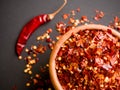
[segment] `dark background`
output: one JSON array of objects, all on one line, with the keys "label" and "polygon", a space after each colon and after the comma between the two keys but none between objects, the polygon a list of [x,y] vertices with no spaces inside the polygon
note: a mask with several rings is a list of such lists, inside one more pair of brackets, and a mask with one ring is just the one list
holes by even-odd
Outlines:
[{"label": "dark background", "polygon": [[[17,38],[23,26],[33,17],[40,14],[46,13],[50,13],[55,11],[63,2],[63,0],[1,0],[0,3],[0,90],[12,90],[13,86],[17,86],[17,90],[32,90],[32,88],[27,88],[25,85],[25,84],[27,80],[25,79],[26,75],[26,74],[23,73],[23,71],[25,67],[25,62],[23,61],[18,61],[17,56],[15,50],[15,46]],[[95,10],[97,9],[102,11],[105,12],[105,17],[101,20],[99,22],[95,22],[93,23],[98,23],[108,25],[109,22],[112,21],[114,16],[120,16],[120,0],[68,0],[68,2],[67,4],[61,12],[50,22],[37,29],[28,41],[26,46],[28,46],[28,47],[32,44],[36,43],[36,41],[35,41],[37,36],[42,34],[48,27],[55,29],[55,25],[57,22],[62,20],[62,19],[61,15],[64,13],[70,13],[70,11],[79,8],[81,9],[80,13],[78,14],[77,15],[78,18],[83,15],[89,16],[87,17],[92,20],[94,13],[95,15]],[[49,60],[49,56],[50,52],[49,52],[39,58],[41,59],[39,62],[39,63],[35,69],[36,73],[37,72],[37,68],[38,66],[47,64]],[[56,30],[53,30],[52,37],[54,38],[57,34]]]}]

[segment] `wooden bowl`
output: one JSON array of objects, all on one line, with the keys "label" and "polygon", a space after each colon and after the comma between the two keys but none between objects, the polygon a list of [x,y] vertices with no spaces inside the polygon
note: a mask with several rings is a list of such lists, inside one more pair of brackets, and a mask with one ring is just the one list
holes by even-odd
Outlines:
[{"label": "wooden bowl", "polygon": [[53,50],[52,51],[50,56],[49,67],[50,78],[53,85],[55,89],[56,90],[63,90],[63,89],[58,79],[55,67],[55,59],[60,48],[63,43],[70,37],[72,33],[76,33],[80,31],[78,30],[83,30],[87,29],[91,30],[92,29],[96,29],[94,30],[100,29],[104,31],[108,30],[109,28],[112,32],[112,34],[120,38],[120,33],[117,31],[113,29],[103,25],[95,24],[89,24],[87,25],[82,25],[75,28],[69,31],[61,37],[57,43],[56,44]]}]

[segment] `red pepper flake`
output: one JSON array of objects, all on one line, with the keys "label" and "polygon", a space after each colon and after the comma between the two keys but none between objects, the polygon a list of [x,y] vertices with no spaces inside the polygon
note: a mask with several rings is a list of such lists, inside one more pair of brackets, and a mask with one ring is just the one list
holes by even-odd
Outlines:
[{"label": "red pepper flake", "polygon": [[104,12],[103,11],[95,10],[96,15],[94,16],[94,20],[98,21],[102,18],[104,17]]},{"label": "red pepper flake", "polygon": [[106,31],[111,34],[112,34],[112,31],[109,29]]},{"label": "red pepper flake", "polygon": [[35,51],[39,53],[44,53],[46,50],[46,46],[40,45],[39,45]]},{"label": "red pepper flake", "polygon": [[73,24],[75,21],[76,20],[72,17],[69,19],[71,24]]},{"label": "red pepper flake", "polygon": [[50,28],[45,32],[49,34],[52,33],[53,30]]},{"label": "red pepper flake", "polygon": [[63,14],[63,18],[64,20],[68,19],[69,15],[70,14]]},{"label": "red pepper flake", "polygon": [[118,23],[119,22],[119,18],[120,17],[116,16],[114,18],[114,23]]},{"label": "red pepper flake", "polygon": [[66,24],[63,22],[58,22],[56,25],[57,30],[60,31],[65,28]]},{"label": "red pepper flake", "polygon": [[76,14],[75,15],[75,10],[72,10],[71,13],[74,17]]},{"label": "red pepper flake", "polygon": [[48,47],[52,50],[54,48],[54,44],[50,43],[49,42]]},{"label": "red pepper flake", "polygon": [[118,30],[120,30],[120,18],[117,16],[115,16],[114,19],[114,27]]},{"label": "red pepper flake", "polygon": [[47,37],[46,42],[50,43],[52,40],[51,38],[48,38]]},{"label": "red pepper flake", "polygon": [[77,8],[76,11],[79,12],[80,12],[80,8]]},{"label": "red pepper flake", "polygon": [[89,22],[88,17],[87,19],[87,15],[86,17],[85,15],[81,17],[80,22],[81,23]]}]

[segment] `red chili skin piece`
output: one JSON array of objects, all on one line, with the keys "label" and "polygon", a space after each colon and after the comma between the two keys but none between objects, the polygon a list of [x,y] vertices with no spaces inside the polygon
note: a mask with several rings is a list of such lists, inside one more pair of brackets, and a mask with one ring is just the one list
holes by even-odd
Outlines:
[{"label": "red chili skin piece", "polygon": [[21,53],[26,44],[27,41],[31,35],[40,25],[44,24],[49,21],[51,20],[49,18],[48,20],[48,15],[46,14],[42,14],[44,15],[40,15],[35,17],[24,26],[18,38],[16,46],[16,51],[19,56],[20,56]]}]

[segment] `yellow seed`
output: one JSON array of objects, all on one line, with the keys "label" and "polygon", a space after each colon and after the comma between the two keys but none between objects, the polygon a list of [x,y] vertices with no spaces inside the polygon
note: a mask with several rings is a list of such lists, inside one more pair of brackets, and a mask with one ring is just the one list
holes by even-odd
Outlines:
[{"label": "yellow seed", "polygon": [[94,70],[97,70],[99,68],[95,67],[94,66]]},{"label": "yellow seed", "polygon": [[[30,69],[29,70],[33,67],[29,64],[27,64],[26,67]],[[27,68],[27,70],[28,70],[28,69]]]},{"label": "yellow seed", "polygon": [[107,77],[105,77],[105,82],[109,82],[109,78]]},{"label": "yellow seed", "polygon": [[118,26],[118,22],[116,22],[115,25]]},{"label": "yellow seed", "polygon": [[27,57],[29,61],[32,57],[30,56],[29,56]]},{"label": "yellow seed", "polygon": [[85,64],[88,64],[88,61],[85,61]]},{"label": "yellow seed", "polygon": [[111,73],[114,73],[116,71],[112,70]]},{"label": "yellow seed", "polygon": [[69,72],[72,74],[74,74],[74,72],[72,71]]},{"label": "yellow seed", "polygon": [[29,63],[30,65],[34,63],[31,61],[33,60],[29,61]]},{"label": "yellow seed", "polygon": [[30,83],[26,83],[26,86],[30,86]]},{"label": "yellow seed", "polygon": [[38,74],[36,74],[35,77],[39,78],[41,76]]},{"label": "yellow seed", "polygon": [[116,45],[118,48],[120,46],[120,42],[117,42]]},{"label": "yellow seed", "polygon": [[105,56],[102,58],[105,60],[109,59]]},{"label": "yellow seed", "polygon": [[77,88],[78,88],[78,85],[74,86]]},{"label": "yellow seed", "polygon": [[48,90],[53,90],[50,88],[48,88]]},{"label": "yellow seed", "polygon": [[71,88],[72,88],[72,87],[71,83],[66,84]]},{"label": "yellow seed", "polygon": [[56,36],[56,39],[59,40],[61,36]]},{"label": "yellow seed", "polygon": [[18,59],[21,60],[22,58],[22,56],[19,56]]},{"label": "yellow seed", "polygon": [[67,40],[66,39],[65,44],[68,44],[70,42]]},{"label": "yellow seed", "polygon": [[28,50],[26,47],[25,52],[29,52],[29,48]]},{"label": "yellow seed", "polygon": [[32,48],[32,49],[36,50],[34,49],[37,49],[37,46],[33,45]]},{"label": "yellow seed", "polygon": [[31,60],[30,63],[31,64],[35,64],[37,62],[35,60]]},{"label": "yellow seed", "polygon": [[70,38],[69,37],[69,42],[73,42],[74,41]]},{"label": "yellow seed", "polygon": [[24,73],[27,73],[29,71],[26,69],[24,69]]},{"label": "yellow seed", "polygon": [[49,64],[46,64],[47,67],[49,67]]},{"label": "yellow seed", "polygon": [[77,19],[74,21],[79,24],[81,22]]},{"label": "yellow seed", "polygon": [[51,37],[50,36],[49,33],[46,37],[47,39]]},{"label": "yellow seed", "polygon": [[88,23],[83,24],[86,25],[88,25]]},{"label": "yellow seed", "polygon": [[44,40],[45,36],[41,36],[40,39],[40,40]]},{"label": "yellow seed", "polygon": [[33,57],[37,57],[37,54],[33,54]]},{"label": "yellow seed", "polygon": [[46,37],[48,36],[48,33],[44,33],[43,36]]},{"label": "yellow seed", "polygon": [[62,61],[62,57],[58,57],[59,62],[61,59]]},{"label": "yellow seed", "polygon": [[58,73],[61,73],[61,70],[58,70]]},{"label": "yellow seed", "polygon": [[90,67],[89,66],[89,70],[92,70],[94,68]]},{"label": "yellow seed", "polygon": [[118,64],[118,61],[115,61],[114,64]]},{"label": "yellow seed", "polygon": [[64,71],[66,68],[65,64],[63,67]]},{"label": "yellow seed", "polygon": [[38,36],[37,39],[38,42],[40,40],[40,36]]},{"label": "yellow seed", "polygon": [[27,68],[31,66],[29,65],[28,63],[26,66]]},{"label": "yellow seed", "polygon": [[32,74],[32,73],[31,69],[28,73],[31,74]]},{"label": "yellow seed", "polygon": [[102,84],[100,84],[100,87],[104,87],[104,85]]},{"label": "yellow seed", "polygon": [[76,26],[80,23],[79,20],[75,20],[74,25],[75,26]]}]

